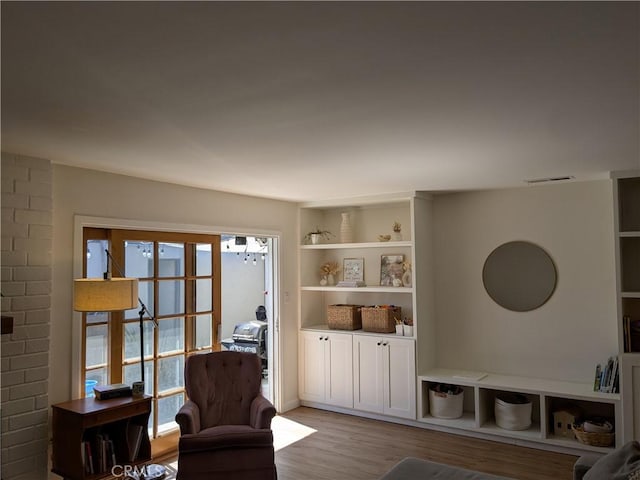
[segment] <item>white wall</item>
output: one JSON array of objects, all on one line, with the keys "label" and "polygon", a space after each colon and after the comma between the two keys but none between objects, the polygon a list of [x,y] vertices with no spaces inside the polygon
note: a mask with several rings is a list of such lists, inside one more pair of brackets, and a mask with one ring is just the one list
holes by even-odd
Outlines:
[{"label": "white wall", "polygon": [[291,300],[288,304],[281,301],[280,320],[282,334],[281,361],[283,376],[283,405],[297,405],[297,305],[294,294],[296,287],[296,255],[286,253],[293,252],[297,244],[296,223],[296,205],[291,203],[237,195],[187,187],[59,165],[53,167],[53,295],[51,329],[51,364],[55,366],[51,372],[49,399],[53,404],[70,399],[72,395],[71,366],[72,299],[74,215],[105,217],[153,222],[195,225],[216,228],[220,233],[273,232],[281,232],[281,299],[288,290]]},{"label": "white wall", "polygon": [[222,252],[222,276],[224,280],[222,284],[222,339],[231,338],[236,324],[256,320],[255,311],[259,305],[264,305],[267,300],[264,295],[265,287],[265,273],[264,262],[258,253],[256,265],[252,264],[253,255],[246,265],[244,259],[244,254],[228,253]]},{"label": "white wall", "polygon": [[[445,367],[575,381],[592,381],[596,364],[617,352],[615,274],[612,198],[611,181],[603,180],[490,191],[439,195],[434,200],[437,365]],[[553,257],[558,273],[557,288],[547,304],[531,312],[519,313],[506,310],[492,301],[483,288],[482,270],[485,259],[498,245],[513,240],[527,240],[542,246]]]}]

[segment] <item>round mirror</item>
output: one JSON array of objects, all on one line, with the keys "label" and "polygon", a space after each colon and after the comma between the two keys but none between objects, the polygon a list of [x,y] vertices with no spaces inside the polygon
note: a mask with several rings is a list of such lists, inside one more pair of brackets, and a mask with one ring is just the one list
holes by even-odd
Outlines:
[{"label": "round mirror", "polygon": [[554,292],[557,278],[556,268],[550,256],[540,247],[532,243],[523,241],[512,241],[499,246],[488,256],[484,264],[482,276],[484,286],[488,294],[496,303],[509,310],[521,312],[533,310],[545,304]]}]

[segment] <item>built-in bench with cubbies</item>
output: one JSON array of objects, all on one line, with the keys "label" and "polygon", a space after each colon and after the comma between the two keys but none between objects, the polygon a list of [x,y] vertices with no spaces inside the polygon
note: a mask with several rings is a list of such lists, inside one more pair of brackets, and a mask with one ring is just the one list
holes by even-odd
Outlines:
[{"label": "built-in bench with cubbies", "polygon": [[[592,384],[493,374],[493,373],[463,371],[444,369],[433,369],[418,377],[418,421],[448,430],[454,429],[461,433],[477,436],[489,437],[518,444],[534,442],[556,449],[579,450],[586,450],[605,453],[623,443],[622,434],[622,419],[619,394],[594,392]],[[584,417],[605,417],[614,420],[616,433],[614,443],[609,447],[594,446],[578,442],[573,435],[557,435],[554,423],[554,412],[569,406],[576,407]],[[522,394],[532,403],[531,426],[524,430],[511,430],[500,428],[496,423],[494,413],[495,397],[501,394]],[[462,417],[450,419],[433,417],[430,412],[429,397],[429,390],[438,384],[447,384],[461,387],[464,393]]]}]

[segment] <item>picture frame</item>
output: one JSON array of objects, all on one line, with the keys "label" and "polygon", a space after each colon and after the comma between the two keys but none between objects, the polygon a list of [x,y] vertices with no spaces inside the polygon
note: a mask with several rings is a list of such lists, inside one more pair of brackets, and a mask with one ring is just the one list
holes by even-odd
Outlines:
[{"label": "picture frame", "polygon": [[364,281],[364,258],[344,258],[343,261],[343,281]]},{"label": "picture frame", "polygon": [[402,278],[404,271],[403,269],[404,255],[400,254],[386,254],[381,255],[380,272],[380,286],[392,286],[399,287],[403,286]]}]

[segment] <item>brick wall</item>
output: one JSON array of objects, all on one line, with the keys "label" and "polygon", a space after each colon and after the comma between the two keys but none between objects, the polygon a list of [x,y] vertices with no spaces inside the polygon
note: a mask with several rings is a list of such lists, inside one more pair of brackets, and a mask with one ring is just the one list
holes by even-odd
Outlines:
[{"label": "brick wall", "polygon": [[2,209],[1,240],[1,274],[2,314],[14,317],[14,333],[2,335],[0,346],[1,354],[1,470],[2,480],[34,480],[47,478],[49,349],[52,263],[52,169],[50,161],[4,153],[1,157],[1,205]]}]

